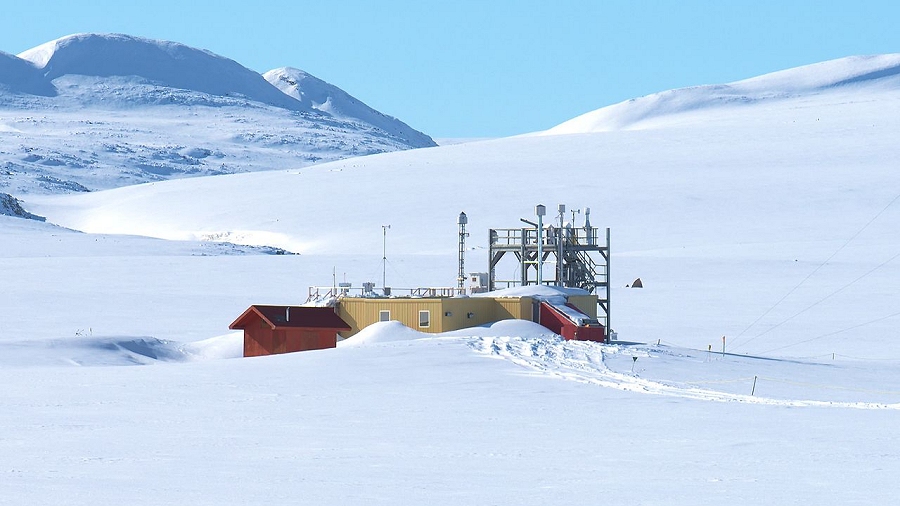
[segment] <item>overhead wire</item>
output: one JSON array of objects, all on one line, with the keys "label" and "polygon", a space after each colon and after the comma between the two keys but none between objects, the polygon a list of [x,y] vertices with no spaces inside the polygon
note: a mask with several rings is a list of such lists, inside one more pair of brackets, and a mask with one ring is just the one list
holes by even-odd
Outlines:
[{"label": "overhead wire", "polygon": [[782,350],[787,348],[825,338],[872,324],[895,317],[900,316],[900,311],[898,311],[889,315],[855,325],[836,331],[820,335],[812,338],[789,344],[765,351],[759,354],[766,354]]},{"label": "overhead wire", "polygon": [[[748,331],[798,289],[842,251],[860,235],[898,200],[900,200],[900,192],[893,199],[869,220],[855,233],[848,239],[833,253],[827,258],[783,296],[738,334],[734,339],[738,339]],[[746,342],[739,344],[741,345],[746,344]]]},{"label": "overhead wire", "polygon": [[889,258],[860,276],[849,282],[822,298],[798,312],[766,330],[736,345],[732,345],[732,349],[739,348],[783,325],[839,293],[865,278],[876,271],[899,257],[900,257],[900,251],[898,253]]}]

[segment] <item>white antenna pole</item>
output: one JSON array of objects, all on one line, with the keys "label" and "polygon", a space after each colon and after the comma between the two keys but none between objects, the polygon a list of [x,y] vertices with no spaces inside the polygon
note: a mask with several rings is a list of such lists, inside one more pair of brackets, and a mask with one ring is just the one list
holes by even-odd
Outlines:
[{"label": "white antenna pole", "polygon": [[391,228],[391,225],[382,225],[383,233],[383,281],[382,288],[386,288],[386,231]]},{"label": "white antenna pole", "polygon": [[459,268],[457,282],[458,280],[458,289],[459,293],[463,293],[465,278],[465,238],[469,235],[466,232],[467,217],[465,213],[461,212],[458,219],[459,231]]}]

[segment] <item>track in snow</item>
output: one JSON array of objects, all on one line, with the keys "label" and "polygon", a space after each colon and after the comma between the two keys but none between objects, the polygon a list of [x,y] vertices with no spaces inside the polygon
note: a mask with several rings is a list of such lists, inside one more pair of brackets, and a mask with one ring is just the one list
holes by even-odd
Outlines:
[{"label": "track in snow", "polygon": [[[693,386],[687,383],[667,382],[642,378],[637,373],[622,373],[611,370],[605,362],[608,357],[623,353],[623,345],[608,345],[590,342],[555,339],[504,337],[481,337],[472,340],[469,345],[481,353],[507,360],[526,368],[548,376],[625,391],[679,397],[697,400],[797,407],[823,407],[877,410],[900,410],[900,403],[787,399],[779,399],[755,395],[740,394]],[[652,352],[646,348],[625,351],[630,355],[637,354],[648,357]]]}]

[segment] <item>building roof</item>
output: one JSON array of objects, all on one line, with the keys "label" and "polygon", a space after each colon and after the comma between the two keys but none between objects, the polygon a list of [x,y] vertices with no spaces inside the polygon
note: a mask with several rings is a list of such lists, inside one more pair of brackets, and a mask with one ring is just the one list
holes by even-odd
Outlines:
[{"label": "building roof", "polygon": [[252,305],[228,327],[232,329],[244,329],[252,320],[261,319],[274,330],[281,328],[322,328],[342,330],[350,330],[351,328],[341,317],[336,314],[333,308],[326,307],[287,306]]}]

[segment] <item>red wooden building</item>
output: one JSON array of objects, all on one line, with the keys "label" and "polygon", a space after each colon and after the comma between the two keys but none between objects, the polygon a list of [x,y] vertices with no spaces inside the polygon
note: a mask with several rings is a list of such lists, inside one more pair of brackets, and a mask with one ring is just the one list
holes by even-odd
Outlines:
[{"label": "red wooden building", "polygon": [[228,327],[232,329],[242,329],[244,333],[244,349],[243,356],[248,357],[320,349],[335,348],[338,332],[350,330],[350,326],[330,307],[279,306],[252,305]]}]

